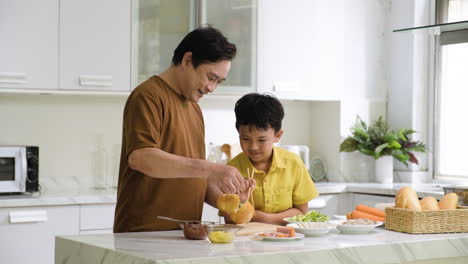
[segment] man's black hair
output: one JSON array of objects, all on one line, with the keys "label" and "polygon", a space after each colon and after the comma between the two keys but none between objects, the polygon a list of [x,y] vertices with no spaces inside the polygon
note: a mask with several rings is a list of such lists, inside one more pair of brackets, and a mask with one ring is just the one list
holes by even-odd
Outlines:
[{"label": "man's black hair", "polygon": [[265,129],[273,128],[276,134],[281,129],[282,125],[282,120],[284,117],[284,110],[282,105],[278,99],[273,96],[266,94],[251,93],[245,95],[237,101],[235,106],[236,124],[235,123],[237,131],[241,125],[245,125],[254,126],[258,129]]},{"label": "man's black hair", "polygon": [[185,36],[183,40],[179,44],[175,50],[173,55],[172,62],[175,66],[182,62],[183,57],[186,52],[192,52],[192,63],[195,68],[204,63],[213,63],[225,60],[232,61],[236,54],[236,48],[235,44],[229,42],[226,37],[224,37],[220,31],[210,26],[205,26],[194,30]]}]

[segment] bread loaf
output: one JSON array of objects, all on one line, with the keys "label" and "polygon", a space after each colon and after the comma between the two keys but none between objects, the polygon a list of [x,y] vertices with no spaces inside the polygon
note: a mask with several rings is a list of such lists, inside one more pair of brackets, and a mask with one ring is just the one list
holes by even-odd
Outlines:
[{"label": "bread loaf", "polygon": [[250,202],[246,202],[236,211],[230,214],[229,215],[232,221],[237,224],[243,224],[248,223],[252,219],[255,212],[255,210]]},{"label": "bread loaf", "polygon": [[416,191],[412,188],[408,186],[405,186],[400,189],[397,193],[395,199],[395,206],[398,208],[403,208],[410,209],[418,211],[421,211],[421,205],[417,196]]},{"label": "bread loaf", "polygon": [[240,199],[238,195],[236,194],[224,194],[218,198],[217,202],[217,206],[220,210],[225,212],[229,214],[236,212],[239,207],[240,203]]},{"label": "bread loaf", "polygon": [[421,208],[423,211],[430,210],[440,210],[437,200],[433,197],[429,196],[425,196],[420,202],[421,206]]},{"label": "bread loaf", "polygon": [[445,195],[440,199],[439,204],[440,209],[456,209],[458,204],[458,195],[454,193],[449,193]]}]

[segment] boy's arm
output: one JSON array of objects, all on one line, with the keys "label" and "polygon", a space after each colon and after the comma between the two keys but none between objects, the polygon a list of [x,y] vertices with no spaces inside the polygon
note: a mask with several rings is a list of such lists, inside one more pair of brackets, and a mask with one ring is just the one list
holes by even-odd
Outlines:
[{"label": "boy's arm", "polygon": [[288,223],[283,220],[283,218],[286,218],[301,214],[306,214],[308,210],[308,203],[303,204],[299,205],[294,205],[294,207],[281,212],[275,213],[267,213],[257,210],[256,209],[255,215],[251,221],[254,222],[260,222],[279,225],[285,225]]}]

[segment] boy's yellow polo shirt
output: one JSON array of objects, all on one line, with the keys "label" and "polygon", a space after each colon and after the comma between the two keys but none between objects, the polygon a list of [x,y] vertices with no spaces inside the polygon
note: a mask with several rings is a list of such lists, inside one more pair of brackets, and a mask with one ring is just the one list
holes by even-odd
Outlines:
[{"label": "boy's yellow polo shirt", "polygon": [[[269,213],[277,213],[291,208],[295,205],[299,205],[304,204],[313,199],[319,195],[313,182],[301,159],[297,155],[293,153],[278,147],[274,147],[272,163],[268,173],[255,169],[254,178],[256,181],[256,186],[253,193],[255,209]],[[247,155],[242,152],[229,162],[228,165],[236,167],[244,177],[248,177],[247,172],[248,167],[251,171],[253,166]]]}]

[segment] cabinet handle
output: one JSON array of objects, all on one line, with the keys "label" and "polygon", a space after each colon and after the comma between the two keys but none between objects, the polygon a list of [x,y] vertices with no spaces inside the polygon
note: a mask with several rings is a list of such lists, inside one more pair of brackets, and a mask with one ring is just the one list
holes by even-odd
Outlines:
[{"label": "cabinet handle", "polygon": [[105,87],[112,86],[112,76],[108,75],[81,75],[80,74],[79,79],[80,86],[100,86]]},{"label": "cabinet handle", "polygon": [[0,72],[0,83],[11,84],[25,84],[26,82],[26,77],[27,77],[25,73],[17,72]]},{"label": "cabinet handle", "polygon": [[45,210],[35,210],[33,211],[10,211],[9,214],[10,219],[10,223],[19,223],[38,222],[44,222],[48,220],[47,211]]}]

